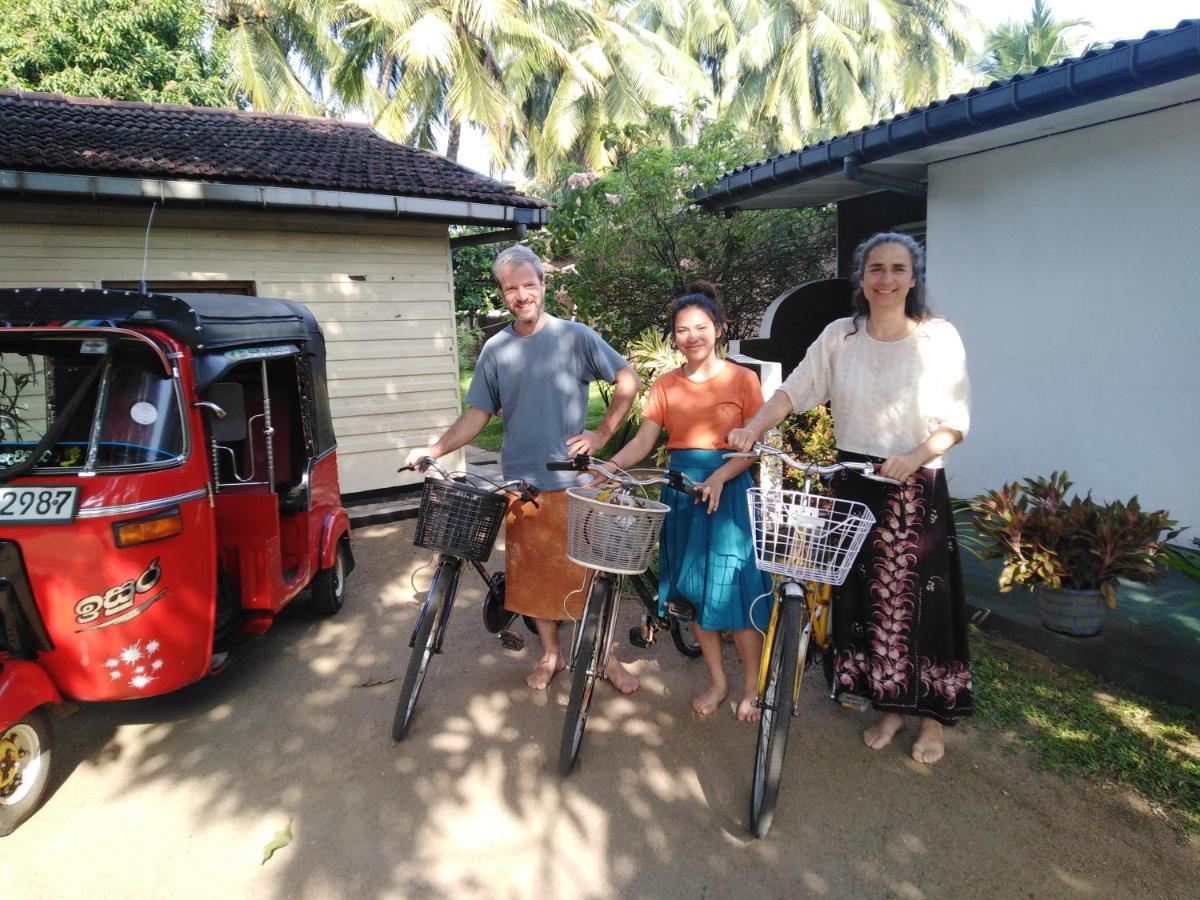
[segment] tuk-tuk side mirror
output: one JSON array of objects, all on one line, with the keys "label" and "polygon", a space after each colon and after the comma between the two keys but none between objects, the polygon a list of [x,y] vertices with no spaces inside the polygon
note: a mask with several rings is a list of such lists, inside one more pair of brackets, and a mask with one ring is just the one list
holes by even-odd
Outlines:
[{"label": "tuk-tuk side mirror", "polygon": [[247,435],[247,425],[244,392],[241,384],[229,382],[212,384],[208,394],[209,400],[222,411],[224,415],[217,414],[211,421],[212,438],[220,443],[226,443],[244,440]]}]

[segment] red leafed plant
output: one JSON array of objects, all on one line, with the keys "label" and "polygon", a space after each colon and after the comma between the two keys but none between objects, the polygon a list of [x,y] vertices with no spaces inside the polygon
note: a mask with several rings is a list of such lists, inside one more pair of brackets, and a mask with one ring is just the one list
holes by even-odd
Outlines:
[{"label": "red leafed plant", "polygon": [[1160,566],[1165,562],[1163,545],[1181,532],[1165,510],[1143,512],[1136,496],[1124,503],[1116,501],[1105,504],[1094,502],[1090,491],[1084,496],[1066,497],[1072,485],[1066,473],[1053,472],[1049,478],[1027,478],[975,497],[969,504],[980,540],[974,551],[983,559],[1003,559],[1004,565],[999,578],[1000,591],[1009,591],[1014,584],[1030,587],[1041,585],[1053,588],[1099,589],[1110,609],[1117,607],[1116,580],[1121,577],[1137,582],[1155,582],[1161,575]]}]

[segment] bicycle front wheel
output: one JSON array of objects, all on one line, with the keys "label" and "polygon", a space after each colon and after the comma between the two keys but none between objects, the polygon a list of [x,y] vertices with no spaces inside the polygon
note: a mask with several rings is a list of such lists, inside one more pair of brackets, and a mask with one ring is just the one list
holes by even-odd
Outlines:
[{"label": "bicycle front wheel", "polygon": [[767,678],[763,694],[756,752],[750,812],[752,830],[757,838],[765,837],[771,827],[779,791],[792,713],[798,690],[801,631],[804,604],[802,598],[783,597],[779,602],[779,610],[768,632],[763,652],[767,660]]},{"label": "bicycle front wheel", "polygon": [[393,740],[400,741],[405,737],[413,716],[419,695],[431,658],[435,651],[438,635],[437,625],[442,619],[451,587],[455,580],[444,565],[439,565],[434,577],[433,585],[415,634],[406,673],[402,685],[392,729]]},{"label": "bicycle front wheel", "polygon": [[569,775],[575,766],[582,741],[591,699],[596,680],[602,674],[600,670],[603,661],[608,609],[611,600],[612,584],[607,577],[597,576],[592,583],[585,609],[578,649],[575,656],[570,693],[560,746],[559,771],[562,776]]}]

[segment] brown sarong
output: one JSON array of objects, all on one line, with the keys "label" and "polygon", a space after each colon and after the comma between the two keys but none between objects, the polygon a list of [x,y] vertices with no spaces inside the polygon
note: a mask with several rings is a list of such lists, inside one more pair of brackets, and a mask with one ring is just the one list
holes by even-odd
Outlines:
[{"label": "brown sarong", "polygon": [[566,554],[567,544],[568,499],[565,490],[539,494],[537,509],[530,503],[511,502],[506,518],[505,547],[505,607],[515,613],[539,619],[560,620],[581,617],[591,571],[569,560]]}]

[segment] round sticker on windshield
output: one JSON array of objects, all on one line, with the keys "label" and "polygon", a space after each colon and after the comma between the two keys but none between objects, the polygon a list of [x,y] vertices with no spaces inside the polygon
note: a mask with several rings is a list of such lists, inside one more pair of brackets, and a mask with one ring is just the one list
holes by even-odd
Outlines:
[{"label": "round sticker on windshield", "polygon": [[133,404],[130,410],[130,416],[136,424],[147,426],[153,424],[157,418],[157,411],[154,405],[148,402],[142,401]]}]

